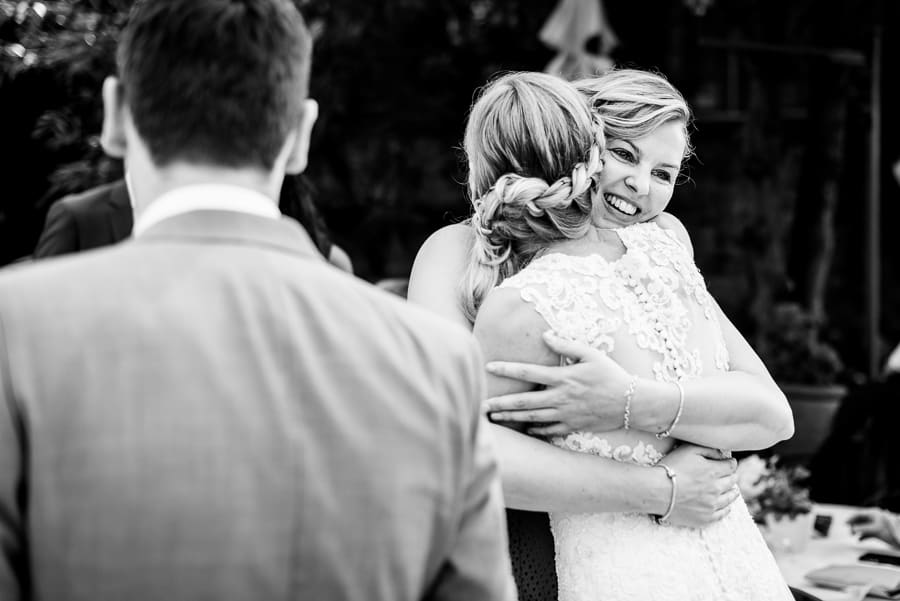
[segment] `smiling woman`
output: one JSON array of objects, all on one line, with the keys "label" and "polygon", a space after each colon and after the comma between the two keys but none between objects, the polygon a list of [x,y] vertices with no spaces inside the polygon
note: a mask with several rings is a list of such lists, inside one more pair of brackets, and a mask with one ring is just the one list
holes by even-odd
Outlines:
[{"label": "smiling woman", "polygon": [[[640,71],[622,71],[582,83],[582,99],[574,98],[563,82],[532,74],[512,74],[489,85],[472,108],[466,134],[473,212],[469,225],[446,228],[427,241],[413,267],[409,298],[465,324],[464,302],[474,318],[474,332],[490,365],[488,410],[493,420],[506,502],[510,508],[550,512],[561,600],[610,599],[790,599],[790,594],[731,480],[716,483],[714,496],[719,500],[705,522],[689,523],[681,505],[691,493],[690,476],[712,475],[718,466],[706,462],[694,473],[686,462],[692,443],[724,449],[760,449],[791,435],[791,418],[785,399],[749,345],[716,305],[695,265],[688,234],[676,218],[663,212],[671,199],[683,159],[691,153],[687,130],[690,113],[681,95],[660,76]],[[509,424],[550,441],[547,445],[502,426]],[[513,555],[518,578],[532,564]],[[453,289],[465,281],[463,302],[454,303]],[[521,538],[516,521],[510,521],[511,546]],[[642,477],[662,478],[647,490],[641,483]],[[460,274],[481,276],[478,287]],[[695,528],[667,528],[668,520]],[[721,452],[707,449],[705,457],[722,457]],[[582,362],[561,367],[569,356]],[[549,166],[546,156],[561,162]]]},{"label": "smiling woman", "polygon": [[[601,424],[589,419],[576,429],[562,423],[553,406],[491,414],[494,419],[511,420],[563,449],[607,457],[640,467],[663,466],[672,483],[672,500],[677,496],[677,475],[668,464],[676,439],[699,441],[686,421],[704,418],[693,396],[686,395],[685,384],[725,376],[735,365],[749,370],[765,383],[754,402],[770,407],[779,424],[776,436],[790,433],[790,415],[784,398],[751,349],[718,308],[695,265],[687,232],[676,218],[663,213],[671,199],[683,159],[690,153],[687,131],[689,112],[683,98],[662,77],[641,71],[625,70],[579,84],[583,92],[590,89],[592,106],[604,125],[606,145],[602,170],[591,170],[594,147],[584,150],[586,168],[593,182],[582,194],[590,196],[590,228],[580,237],[560,229],[556,237],[546,234],[554,225],[553,216],[515,211],[516,204],[530,199],[500,184],[507,175],[473,203],[476,244],[500,252],[474,258],[501,265],[525,243],[543,246],[529,263],[505,279],[484,298],[475,317],[474,330],[488,361],[501,360],[559,365],[560,358],[547,347],[541,334],[549,328],[557,337],[596,348],[617,364],[614,387],[624,392],[622,412]],[[561,601],[584,601],[599,596],[614,601],[639,598],[668,599],[788,599],[792,598],[743,501],[738,497],[722,520],[702,531],[666,528],[670,507],[656,520],[632,514],[550,512]],[[675,394],[677,401],[658,423],[647,424],[638,413],[648,389],[659,397]],[[488,381],[489,395],[520,393],[534,387],[528,382],[493,375]],[[765,446],[778,439],[760,435],[751,442],[733,434],[719,446],[732,450],[746,444]],[[506,132],[487,132],[478,141],[491,148],[490,133],[502,140],[516,137]],[[577,165],[570,176],[544,186],[548,191],[564,182],[580,182]],[[472,109],[473,120],[484,109],[485,96]],[[477,145],[470,149],[469,164],[478,164]],[[734,414],[716,425],[734,423]],[[530,224],[543,218],[542,229]]]},{"label": "smiling woman", "polygon": [[598,179],[605,202],[603,206],[613,209],[598,217],[598,225],[611,220],[617,227],[654,218],[664,211],[673,194],[675,181],[680,169],[680,162],[687,144],[683,124],[673,120],[661,125],[652,132],[634,140],[609,138],[604,168]]}]

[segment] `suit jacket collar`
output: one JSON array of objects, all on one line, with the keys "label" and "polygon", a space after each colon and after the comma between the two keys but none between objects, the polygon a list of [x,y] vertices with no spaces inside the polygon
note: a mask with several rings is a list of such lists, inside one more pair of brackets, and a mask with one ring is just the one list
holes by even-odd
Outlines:
[{"label": "suit jacket collar", "polygon": [[170,217],[151,226],[133,241],[138,244],[166,241],[178,241],[202,244],[239,244],[268,248],[300,256],[324,260],[307,233],[297,222],[289,218],[274,219],[240,212],[223,210],[195,210]]}]

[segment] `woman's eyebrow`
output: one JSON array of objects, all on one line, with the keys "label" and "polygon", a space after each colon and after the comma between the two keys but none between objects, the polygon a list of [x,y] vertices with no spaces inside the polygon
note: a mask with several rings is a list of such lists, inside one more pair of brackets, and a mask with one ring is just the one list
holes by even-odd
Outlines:
[{"label": "woman's eyebrow", "polygon": [[[643,154],[640,148],[630,141],[622,139],[621,142],[626,144],[631,147],[632,150],[635,154],[639,161]],[[677,170],[680,170],[680,165],[665,163],[663,163],[658,166],[665,168]]]},{"label": "woman's eyebrow", "polygon": [[637,156],[639,158],[642,154],[641,149],[632,142],[628,140],[623,139],[619,140],[623,143],[627,144]]}]

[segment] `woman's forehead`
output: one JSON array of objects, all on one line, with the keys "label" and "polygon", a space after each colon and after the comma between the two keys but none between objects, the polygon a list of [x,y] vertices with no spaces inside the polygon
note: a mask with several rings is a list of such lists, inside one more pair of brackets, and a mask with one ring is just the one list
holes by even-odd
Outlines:
[{"label": "woman's forehead", "polygon": [[664,163],[676,167],[680,166],[687,146],[687,141],[683,124],[679,121],[672,120],[662,124],[648,134],[637,138],[629,139],[609,138],[608,145],[624,144],[632,146],[636,150],[643,160],[653,163]]}]

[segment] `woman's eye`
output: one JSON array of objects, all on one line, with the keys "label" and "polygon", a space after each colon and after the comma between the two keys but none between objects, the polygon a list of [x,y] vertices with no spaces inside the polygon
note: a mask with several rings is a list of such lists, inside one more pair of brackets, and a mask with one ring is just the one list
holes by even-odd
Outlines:
[{"label": "woman's eye", "polygon": [[634,162],[634,155],[629,151],[623,148],[613,148],[609,151],[619,158],[629,162]]},{"label": "woman's eye", "polygon": [[658,170],[654,172],[655,176],[665,182],[671,182],[673,179],[672,175],[667,171]]}]

